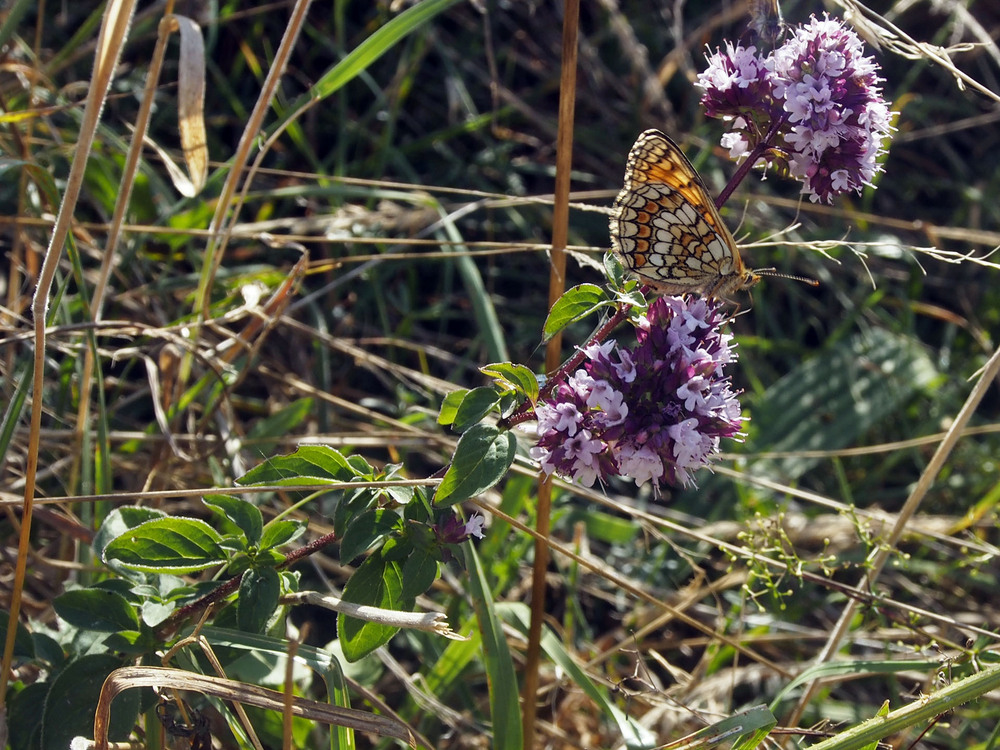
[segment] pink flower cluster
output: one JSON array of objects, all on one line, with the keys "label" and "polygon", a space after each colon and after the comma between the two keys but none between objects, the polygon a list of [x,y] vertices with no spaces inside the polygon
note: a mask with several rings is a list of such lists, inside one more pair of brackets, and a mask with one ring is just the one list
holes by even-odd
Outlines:
[{"label": "pink flower cluster", "polygon": [[720,304],[698,298],[662,297],[655,300],[637,326],[637,346],[630,350],[609,341],[586,348],[587,363],[537,405],[538,443],[529,451],[547,473],[555,472],[588,486],[614,475],[631,478],[640,486],[651,480],[657,492],[662,481],[674,485],[693,485],[692,472],[710,464],[722,437],[737,437],[742,424],[740,405],[723,370],[736,357],[730,345],[731,335],[720,332],[724,319]]},{"label": "pink flower cluster", "polygon": [[877,64],[867,56],[857,35],[837,20],[812,18],[808,24],[798,27],[782,45],[763,58],[754,47],[726,44],[726,49],[708,56],[708,68],[699,76],[698,85],[704,90],[702,101],[709,115],[729,121],[731,130],[721,140],[734,159],[744,158],[776,128],[763,158],[767,163],[779,158],[786,160],[790,174],[803,183],[803,192],[812,202],[831,201],[834,194],[862,190],[881,169],[878,159],[885,152],[885,142],[892,132],[890,108],[881,93]]}]

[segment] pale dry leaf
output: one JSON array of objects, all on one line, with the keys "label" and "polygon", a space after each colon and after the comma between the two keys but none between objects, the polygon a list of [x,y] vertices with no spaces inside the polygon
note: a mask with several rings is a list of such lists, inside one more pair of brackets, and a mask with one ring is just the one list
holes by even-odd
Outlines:
[{"label": "pale dry leaf", "polygon": [[182,16],[174,16],[180,36],[180,56],[179,61],[178,100],[179,129],[182,148],[194,194],[200,192],[207,178],[208,166],[208,155],[206,131],[204,119],[205,69],[204,43],[200,27],[192,19]]}]

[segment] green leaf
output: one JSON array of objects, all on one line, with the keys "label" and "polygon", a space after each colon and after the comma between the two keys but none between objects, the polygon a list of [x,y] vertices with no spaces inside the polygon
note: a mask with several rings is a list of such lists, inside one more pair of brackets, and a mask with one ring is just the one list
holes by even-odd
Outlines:
[{"label": "green leaf", "polygon": [[[60,644],[52,637],[43,633],[34,633],[30,635],[34,651],[33,657],[48,664],[50,668],[50,673],[54,673],[62,667],[66,660],[66,656]],[[21,653],[22,647],[18,645],[21,637],[20,632],[15,642],[15,655],[26,655]],[[0,630],[0,634],[6,636],[6,624]],[[0,616],[6,616],[7,612],[1,612]]]},{"label": "green leaf", "polygon": [[358,454],[353,454],[347,457],[348,466],[354,470],[357,476],[367,479],[374,479],[374,470],[364,457]]},{"label": "green leaf", "polygon": [[44,708],[44,702],[50,688],[50,684],[46,682],[35,682],[9,697],[8,716],[9,750],[37,750],[39,746],[41,729],[39,718]]},{"label": "green leaf", "polygon": [[319,100],[330,96],[355,77],[364,71],[398,42],[459,0],[425,0],[406,10],[380,27],[318,79],[309,90],[290,106],[289,110],[293,112],[310,100]]},{"label": "green leaf", "polygon": [[248,569],[241,578],[236,608],[236,618],[239,629],[253,633],[263,633],[268,622],[278,607],[281,588],[279,574],[273,567]]},{"label": "green leaf", "polygon": [[134,631],[139,630],[139,618],[133,606],[120,594],[109,590],[91,588],[67,591],[54,599],[53,605],[58,615],[68,623],[82,630],[113,633],[125,630]]},{"label": "green leaf", "polygon": [[[417,495],[419,491],[418,487],[396,486],[390,486],[382,489],[384,496],[388,497],[394,503],[400,506],[406,506],[410,504]],[[397,475],[394,471],[391,476],[386,474],[383,478],[383,481],[394,479],[405,479],[406,475]]]},{"label": "green leaf", "polygon": [[156,509],[138,506],[122,506],[110,512],[95,535],[92,546],[95,556],[105,561],[112,570],[121,574],[128,574],[134,578],[135,574],[125,568],[115,561],[105,558],[104,552],[109,543],[129,531],[150,520],[167,517],[165,513]]},{"label": "green leaf", "polygon": [[260,540],[263,526],[263,518],[259,509],[244,499],[228,495],[216,494],[204,495],[202,500],[207,506],[220,512],[242,530],[249,545],[257,545]]},{"label": "green leaf", "polygon": [[[75,736],[92,737],[94,726],[94,714],[102,686],[110,673],[125,664],[119,659],[107,654],[91,654],[82,656],[67,665],[53,680],[49,689],[40,718],[42,750],[66,750]],[[125,741],[131,732],[138,716],[140,691],[129,689],[114,699],[111,714],[110,739],[114,741]]]},{"label": "green leaf", "polygon": [[271,458],[248,472],[236,481],[243,486],[260,485],[320,485],[364,479],[370,479],[370,475],[360,472],[339,452],[328,446],[301,446],[293,453]]},{"label": "green leaf", "polygon": [[583,284],[572,288],[563,294],[555,303],[550,310],[543,329],[546,341],[567,326],[574,322],[611,303],[604,289],[593,284]]},{"label": "green leaf", "polygon": [[484,416],[494,409],[500,400],[500,395],[494,387],[478,387],[468,392],[460,405],[454,418],[453,427],[457,432],[464,432],[474,425],[479,423]]},{"label": "green leaf", "polygon": [[116,561],[131,569],[156,573],[189,573],[228,562],[225,551],[220,545],[221,537],[211,526],[197,519],[170,517],[148,521],[125,533],[108,544],[104,551],[104,558],[109,561]]},{"label": "green leaf", "polygon": [[468,389],[460,389],[451,392],[446,395],[443,401],[437,421],[440,425],[449,425],[453,423],[458,411],[459,407],[468,393]]},{"label": "green leaf", "polygon": [[145,600],[141,606],[142,622],[149,627],[154,628],[166,620],[177,608],[176,604],[172,602],[167,603],[153,600]]},{"label": "green leaf", "polygon": [[121,655],[126,655],[140,657],[155,649],[159,644],[148,631],[130,630],[123,630],[116,633],[109,634],[102,642],[104,648],[111,652],[115,652]]},{"label": "green leaf", "polygon": [[756,750],[778,722],[766,705],[758,705],[697,731],[687,739],[692,746],[699,741],[707,747],[727,744],[732,741],[731,750]]},{"label": "green leaf", "polygon": [[137,587],[134,582],[121,578],[107,578],[92,585],[92,588],[114,592],[125,598],[130,604],[134,604],[138,603],[149,589],[144,586]]},{"label": "green leaf", "polygon": [[[389,609],[399,609],[402,586],[398,564],[384,560],[378,552],[365,560],[348,581],[344,589],[344,600],[361,605],[366,605]],[[338,634],[345,657],[350,661],[356,661],[388,642],[399,628],[366,621],[340,614],[338,618]]]},{"label": "green leaf", "polygon": [[306,524],[300,521],[282,520],[276,520],[269,523],[264,527],[259,545],[261,549],[269,549],[289,543],[306,532]]},{"label": "green leaf", "polygon": [[377,543],[381,543],[386,535],[390,533],[399,523],[399,517],[396,513],[382,509],[370,509],[354,516],[349,522],[341,540],[339,560],[346,565]]},{"label": "green leaf", "polygon": [[605,255],[603,261],[604,268],[611,287],[616,290],[622,290],[626,279],[625,269],[621,261],[614,252],[609,251]]},{"label": "green leaf", "polygon": [[493,363],[480,368],[481,372],[490,377],[494,378],[503,389],[513,389],[534,403],[537,401],[539,390],[538,378],[530,369],[522,365],[508,362]]},{"label": "green leaf", "polygon": [[[15,637],[15,648],[14,652],[15,656],[31,658],[35,657],[35,648],[32,634],[20,620],[17,624],[17,631]],[[0,610],[0,642],[5,642],[10,619],[8,610]]]},{"label": "green leaf", "polygon": [[516,438],[509,432],[490,425],[479,424],[467,431],[459,440],[452,463],[437,490],[434,502],[454,504],[484,492],[499,482],[512,464],[516,450]]},{"label": "green leaf", "polygon": [[413,601],[428,590],[437,578],[439,568],[437,559],[427,551],[419,549],[414,549],[405,558],[402,568],[402,589],[401,598],[405,601]]}]

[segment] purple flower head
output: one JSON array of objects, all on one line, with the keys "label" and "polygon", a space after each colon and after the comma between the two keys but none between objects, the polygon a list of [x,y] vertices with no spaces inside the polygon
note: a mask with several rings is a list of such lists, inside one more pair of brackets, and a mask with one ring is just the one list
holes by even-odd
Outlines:
[{"label": "purple flower head", "polygon": [[758,57],[755,46],[745,48],[727,41],[725,52],[717,51],[708,57],[708,68],[698,76],[698,85],[705,90],[701,101],[708,115],[728,121],[752,117],[762,109],[769,109],[772,117],[780,114],[780,104],[776,104],[772,97],[773,84],[771,72],[767,69],[764,58]]},{"label": "purple flower head", "polygon": [[465,541],[471,537],[481,539],[485,536],[483,530],[485,523],[485,518],[479,514],[473,514],[468,521],[462,521],[457,514],[453,513],[437,523],[432,525],[435,534],[439,542],[443,544],[458,544]]},{"label": "purple flower head", "polygon": [[812,202],[831,201],[834,194],[851,191],[859,192],[881,168],[877,159],[885,152],[884,143],[892,131],[890,110],[881,93],[877,64],[866,56],[859,36],[838,21],[825,16],[822,20],[812,17],[809,23],[797,28],[785,42],[766,57],[759,57],[754,47],[745,48],[727,43],[725,52],[717,51],[708,57],[708,68],[699,76],[698,85],[705,90],[701,99],[709,115],[730,122],[730,130],[721,141],[735,159],[745,158],[776,127],[771,145],[778,150],[765,153],[762,158],[770,162],[782,155],[791,175],[803,183],[803,192]]},{"label": "purple flower head", "polygon": [[656,493],[663,482],[675,485],[693,485],[693,471],[710,464],[722,437],[738,437],[742,422],[739,404],[723,368],[736,358],[730,343],[733,336],[720,332],[724,318],[719,305],[699,298],[659,297],[651,305],[636,326],[637,345],[630,350],[610,342],[585,348],[586,364],[537,405],[538,443],[529,451],[547,473],[555,472],[590,486],[611,476],[629,477],[640,486],[651,480]]}]

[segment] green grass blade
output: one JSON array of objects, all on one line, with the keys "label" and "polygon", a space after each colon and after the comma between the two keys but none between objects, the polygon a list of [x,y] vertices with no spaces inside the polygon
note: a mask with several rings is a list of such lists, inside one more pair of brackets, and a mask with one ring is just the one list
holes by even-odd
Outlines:
[{"label": "green grass blade", "polygon": [[877,716],[822,742],[809,746],[809,750],[860,750],[874,742],[907,729],[918,726],[952,710],[965,703],[980,698],[1000,686],[1000,666],[996,666],[952,683],[928,696],[922,695],[909,704],[884,716]]},{"label": "green grass blade", "polygon": [[401,14],[384,25],[353,50],[342,60],[331,68],[301,97],[289,109],[293,113],[309,101],[323,99],[335,92],[370,66],[397,43],[408,35],[451,6],[456,4],[461,0],[424,0]]},{"label": "green grass blade", "polygon": [[[544,628],[541,641],[542,648],[549,657],[565,671],[568,677],[594,701],[604,714],[616,723],[628,749],[651,748],[656,745],[656,737],[650,731],[631,720],[609,699],[607,690],[595,684],[565,649],[563,645],[548,628]],[[522,604],[504,604],[497,608],[502,617],[527,634],[529,625],[530,613],[528,607]]]},{"label": "green grass blade", "polygon": [[0,457],[6,456],[13,436],[18,426],[27,395],[31,388],[31,361],[23,360],[18,367],[18,375],[11,381],[17,383],[0,423]]},{"label": "green grass blade", "polygon": [[483,647],[483,656],[487,672],[494,733],[492,747],[496,750],[520,750],[523,746],[517,680],[512,659],[481,563],[472,544],[467,542],[462,545],[465,556],[466,568],[469,572],[469,586],[480,630]]}]

